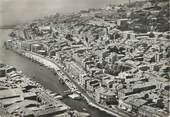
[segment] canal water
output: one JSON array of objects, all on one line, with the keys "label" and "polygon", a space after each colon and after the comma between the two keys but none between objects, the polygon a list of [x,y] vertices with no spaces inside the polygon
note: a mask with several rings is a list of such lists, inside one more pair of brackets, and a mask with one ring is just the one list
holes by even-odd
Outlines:
[{"label": "canal water", "polygon": [[[66,90],[68,90],[68,88],[64,85],[60,84],[58,79],[51,71],[44,67],[39,65],[39,64],[31,62],[30,60],[13,52],[9,50],[4,49],[3,46],[4,41],[9,39],[11,38],[7,35],[9,34],[11,30],[4,30],[0,29],[0,62],[7,64],[12,65],[18,69],[23,71],[23,73],[29,76],[34,80],[37,82],[41,83],[45,88],[52,90],[52,91],[57,93],[61,93]],[[89,106],[88,105],[85,101],[81,100],[80,101],[76,100],[73,100],[69,98],[66,98],[61,101],[65,102],[68,105],[73,109],[84,112],[88,112],[92,117],[112,117],[112,116],[107,114],[107,113],[100,111],[99,110]]]}]

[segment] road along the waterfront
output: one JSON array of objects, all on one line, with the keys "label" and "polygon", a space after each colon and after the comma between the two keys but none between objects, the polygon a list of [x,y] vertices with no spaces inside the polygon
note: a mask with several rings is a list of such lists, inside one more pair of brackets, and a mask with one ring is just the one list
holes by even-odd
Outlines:
[{"label": "road along the waterfront", "polygon": [[62,67],[57,64],[59,63],[57,63],[51,59],[47,57],[44,57],[38,54],[31,52],[23,52],[23,55],[34,60],[39,62],[43,64],[49,68],[56,70],[56,72],[60,69],[72,82],[82,94],[83,96],[86,100],[89,105],[94,107],[98,109],[114,116],[121,117],[133,117],[132,115],[121,110],[117,108],[112,109],[112,110],[101,105],[95,102],[94,99],[93,99],[84,91],[85,90],[81,88],[69,75]]}]

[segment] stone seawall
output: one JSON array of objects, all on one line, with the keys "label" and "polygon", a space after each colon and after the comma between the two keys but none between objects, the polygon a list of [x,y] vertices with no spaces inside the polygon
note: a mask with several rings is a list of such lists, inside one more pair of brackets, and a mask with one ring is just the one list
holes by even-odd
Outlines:
[{"label": "stone seawall", "polygon": [[[35,54],[36,53],[28,52],[24,52],[23,54],[24,56],[40,63],[49,68],[55,69],[56,71],[60,69],[56,64],[57,63],[53,63],[50,59],[46,58],[43,57],[43,56]],[[85,99],[89,106],[99,109],[101,111],[103,111],[111,115],[118,117],[123,117],[121,116],[120,115],[113,112],[109,110],[104,108],[105,107],[101,107],[96,104],[92,102],[84,95],[81,96]]]}]

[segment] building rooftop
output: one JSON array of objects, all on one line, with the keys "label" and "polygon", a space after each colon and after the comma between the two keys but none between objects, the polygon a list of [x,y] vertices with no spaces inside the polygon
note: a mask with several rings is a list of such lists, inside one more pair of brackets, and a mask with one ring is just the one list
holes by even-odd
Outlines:
[{"label": "building rooftop", "polygon": [[130,104],[134,106],[139,107],[147,103],[147,101],[143,99],[136,99],[130,98],[132,99],[127,100],[129,99],[125,100],[125,101]]},{"label": "building rooftop", "polygon": [[96,92],[98,92],[103,95],[110,96],[115,96],[116,94],[114,93],[116,92],[110,89],[108,89],[101,87],[97,89],[96,88]]},{"label": "building rooftop", "polygon": [[22,108],[26,108],[26,106],[33,105],[38,105],[40,104],[36,101],[30,100],[23,100],[23,101],[15,103],[7,107],[8,112],[11,113],[15,112],[17,109]]},{"label": "building rooftop", "polygon": [[159,117],[164,117],[169,116],[167,115],[169,114],[164,111],[160,109],[152,107],[151,106],[144,105],[138,109],[141,109],[141,111],[144,110],[149,112],[153,114],[154,115],[158,116]]},{"label": "building rooftop", "polygon": [[14,97],[21,97],[19,96],[23,93],[21,89],[22,88],[16,88],[14,89],[10,89],[0,90],[0,99],[2,99]]}]

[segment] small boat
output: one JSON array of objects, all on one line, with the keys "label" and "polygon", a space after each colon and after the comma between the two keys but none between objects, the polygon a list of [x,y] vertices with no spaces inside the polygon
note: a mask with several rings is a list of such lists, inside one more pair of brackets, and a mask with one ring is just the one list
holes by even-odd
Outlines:
[{"label": "small boat", "polygon": [[85,108],[83,108],[83,111],[87,111],[87,109]]},{"label": "small boat", "polygon": [[63,99],[63,96],[59,95],[58,95],[53,98],[57,99]]},{"label": "small boat", "polygon": [[81,99],[80,95],[75,93],[71,94],[67,96],[70,97],[72,99],[77,100]]}]

